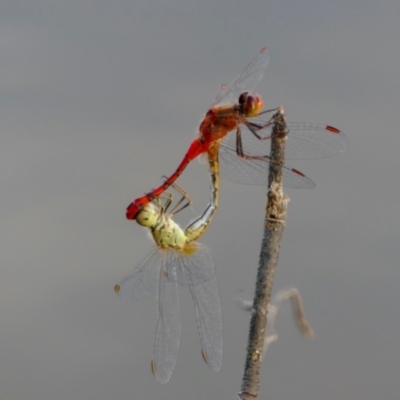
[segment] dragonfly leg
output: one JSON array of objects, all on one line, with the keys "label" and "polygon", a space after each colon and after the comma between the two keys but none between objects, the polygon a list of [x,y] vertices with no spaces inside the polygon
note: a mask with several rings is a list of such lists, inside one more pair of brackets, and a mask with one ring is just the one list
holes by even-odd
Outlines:
[{"label": "dragonfly leg", "polygon": [[245,154],[243,148],[241,133],[240,127],[239,126],[236,132],[236,153],[238,157],[249,160],[253,160],[272,161],[270,157],[266,155],[262,156],[253,156]]},{"label": "dragonfly leg", "polygon": [[[164,213],[167,211],[171,204],[173,199],[173,195],[172,194],[168,192],[165,192],[155,198],[151,201],[156,204],[158,208],[162,210],[163,214]],[[162,201],[164,202],[162,205]]]},{"label": "dragonfly leg", "polygon": [[[171,185],[177,192],[181,194],[182,197],[180,199],[174,206],[171,210],[170,213],[173,215],[178,213],[187,207],[192,203],[192,200],[184,189],[176,183],[175,182],[171,184]],[[185,201],[187,202],[184,204],[179,208],[179,206]],[[163,178],[167,178],[164,175]]]},{"label": "dragonfly leg", "polygon": [[236,133],[236,152],[238,156],[242,158],[244,155],[243,146],[242,142],[241,131],[240,126],[238,126]]},{"label": "dragonfly leg", "polygon": [[[270,139],[271,135],[264,137],[257,134],[258,131],[266,128],[272,124],[275,118],[276,113],[271,116],[271,117],[267,122],[261,125],[253,122],[247,121],[244,122],[247,127],[253,134],[257,139],[262,140]],[[280,108],[276,108],[274,109],[266,110],[259,113],[258,115],[260,115],[272,112],[276,112]]]},{"label": "dragonfly leg", "polygon": [[241,132],[240,128],[239,126],[236,132],[236,152],[237,156],[244,159],[253,160],[269,160],[271,159],[267,156],[251,156],[244,153],[242,141]]},{"label": "dragonfly leg", "polygon": [[261,130],[271,125],[273,121],[272,117],[269,121],[268,121],[263,125],[261,125],[246,121],[245,124],[246,126],[255,137],[260,140],[266,140],[271,138],[271,135],[263,137],[258,134],[257,135],[257,131]]},{"label": "dragonfly leg", "polygon": [[243,148],[241,133],[240,129],[238,129],[237,132],[237,147],[236,152],[239,157],[244,159],[251,160],[270,160],[270,157],[266,156],[253,156],[245,154]]},{"label": "dragonfly leg", "polygon": [[277,107],[277,108],[266,110],[263,111],[258,114],[258,115],[267,114],[265,113],[275,112],[279,110],[280,108],[281,107]]}]

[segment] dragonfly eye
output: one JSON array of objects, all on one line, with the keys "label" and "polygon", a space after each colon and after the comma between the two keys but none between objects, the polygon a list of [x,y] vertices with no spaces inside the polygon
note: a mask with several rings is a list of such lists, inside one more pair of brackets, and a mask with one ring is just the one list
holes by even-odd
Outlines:
[{"label": "dragonfly eye", "polygon": [[249,92],[244,92],[240,94],[238,101],[239,105],[243,106],[246,101],[249,94]]},{"label": "dragonfly eye", "polygon": [[263,102],[261,96],[257,94],[251,94],[248,92],[246,92],[241,94],[239,98],[239,102],[242,108],[242,110],[245,116],[249,117],[253,117],[258,115],[262,109],[263,107]]},{"label": "dragonfly eye", "polygon": [[151,227],[155,225],[157,221],[157,215],[156,211],[152,205],[148,204],[140,211],[136,217],[136,222],[140,225],[146,227]]}]

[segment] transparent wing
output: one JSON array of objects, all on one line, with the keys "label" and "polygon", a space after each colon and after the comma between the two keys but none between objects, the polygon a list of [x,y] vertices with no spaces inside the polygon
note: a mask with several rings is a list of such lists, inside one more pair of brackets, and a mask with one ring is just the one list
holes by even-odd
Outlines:
[{"label": "transparent wing", "polygon": [[223,86],[212,105],[213,106],[223,103],[232,104],[238,100],[239,94],[246,91],[253,91],[255,87],[262,78],[269,63],[269,53],[267,48],[263,48],[258,55],[251,61],[237,78],[227,86]]},{"label": "transparent wing", "polygon": [[[288,122],[287,127],[289,131],[285,151],[285,159],[306,159],[321,158],[333,155],[345,151],[348,146],[348,140],[344,133],[332,126],[306,123],[292,123]],[[270,154],[270,140],[259,140],[254,135],[246,126],[241,125],[241,133],[243,148],[246,154]],[[223,143],[229,147],[236,148],[236,133],[232,133],[225,138]],[[262,126],[269,120],[271,114],[266,114],[264,118],[249,118],[249,122],[257,125]],[[272,123],[267,127],[256,132],[264,138],[270,138],[272,131]]]},{"label": "transparent wing", "polygon": [[322,158],[346,151],[348,144],[348,140],[344,133],[333,127],[328,125],[323,125],[304,123],[288,123],[287,127],[289,130],[285,154],[288,159],[303,159]]},{"label": "transparent wing", "polygon": [[[180,252],[181,256],[178,262],[168,263],[166,267],[167,275],[170,280],[176,279],[179,284],[183,286],[198,285],[211,280],[215,275],[215,269],[209,251],[207,247],[198,242],[192,242],[187,245],[191,247],[190,254],[186,255],[184,252]],[[187,274],[187,260],[190,261],[191,273],[191,279],[188,283]],[[174,267],[174,273],[170,275],[169,270]]]},{"label": "transparent wing", "polygon": [[[269,148],[263,155],[260,151],[263,150],[261,146],[257,152],[253,151],[247,151],[247,147],[243,143],[243,149],[245,154],[259,157],[259,159],[243,159],[236,154],[236,147],[232,147],[221,143],[219,154],[220,170],[221,176],[236,182],[244,184],[251,184],[264,186],[268,186],[268,178],[269,166],[271,161],[268,155],[270,152]],[[314,188],[315,184],[312,180],[299,171],[286,165],[282,169],[283,181],[283,186],[293,188]]]},{"label": "transparent wing", "polygon": [[[180,341],[181,329],[178,289],[176,270],[173,266],[177,265],[179,258],[178,254],[175,250],[163,251],[164,256],[161,270],[160,270],[158,298],[159,314],[157,325],[154,347],[154,358],[152,364],[152,369],[157,381],[163,384],[168,382],[170,379],[176,364],[178,355]],[[167,278],[166,265],[170,265]]]},{"label": "transparent wing", "polygon": [[119,288],[116,293],[123,298],[129,300],[136,300],[151,295],[155,295],[159,284],[159,274],[163,258],[163,251],[156,247],[154,247],[150,252],[136,267],[133,271],[123,279],[120,283],[115,286]]},{"label": "transparent wing", "polygon": [[198,250],[192,255],[188,257],[181,255],[182,259],[186,267],[185,269],[191,293],[194,303],[197,325],[201,343],[203,358],[212,369],[216,371],[220,370],[222,363],[223,346],[222,333],[222,313],[213,261],[208,248],[197,243],[199,246]]}]

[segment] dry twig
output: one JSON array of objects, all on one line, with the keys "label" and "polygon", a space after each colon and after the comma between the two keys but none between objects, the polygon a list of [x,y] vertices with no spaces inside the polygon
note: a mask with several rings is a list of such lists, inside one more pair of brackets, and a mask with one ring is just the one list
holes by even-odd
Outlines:
[{"label": "dry twig", "polygon": [[270,163],[265,225],[256,284],[255,295],[253,303],[253,310],[250,327],[245,367],[239,399],[243,400],[258,399],[260,384],[260,373],[264,344],[268,310],[279,253],[285,223],[288,199],[283,195],[282,180],[282,167],[284,163],[284,155],[287,132],[284,111],[281,106],[274,116],[274,123],[271,140],[271,158],[274,162]]}]

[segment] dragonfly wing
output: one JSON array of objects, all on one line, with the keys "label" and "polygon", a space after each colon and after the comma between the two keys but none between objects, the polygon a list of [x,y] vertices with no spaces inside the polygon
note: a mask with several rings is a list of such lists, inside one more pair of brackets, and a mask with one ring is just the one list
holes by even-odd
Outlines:
[{"label": "dragonfly wing", "polygon": [[223,86],[212,105],[213,106],[224,103],[228,104],[232,104],[237,101],[240,94],[246,91],[253,91],[257,84],[262,79],[269,62],[269,51],[264,47],[257,56],[251,61],[237,78],[227,86]]},{"label": "dragonfly wing", "polygon": [[[201,246],[197,252],[193,255],[188,257],[182,256],[183,261],[186,267],[187,278],[194,303],[197,326],[202,348],[203,358],[212,369],[216,371],[220,370],[222,363],[223,346],[222,331],[222,313],[213,261],[210,253],[207,247]],[[203,270],[204,276],[200,277]]]},{"label": "dragonfly wing", "polygon": [[[285,150],[285,159],[310,159],[327,157],[345,151],[348,146],[348,140],[344,133],[334,127],[327,125],[303,123],[286,123],[288,131],[287,140]],[[272,133],[272,123],[265,128],[258,130],[256,133],[267,140],[259,140],[255,136],[245,125],[241,125],[241,137],[244,151],[248,154],[270,154],[270,137]],[[270,121],[271,113],[267,113],[258,117],[249,119],[249,123],[258,126],[263,126]],[[223,143],[233,148],[236,148],[236,136],[234,133],[229,135],[224,139]]]},{"label": "dragonfly wing", "polygon": [[289,131],[285,152],[286,159],[303,159],[322,158],[346,151],[348,144],[348,140],[344,133],[333,127],[325,125],[302,123],[287,123],[287,127]]},{"label": "dragonfly wing", "polygon": [[[168,279],[176,279],[181,286],[190,286],[187,278],[186,263],[182,260],[189,259],[191,262],[191,279],[190,284],[197,285],[212,279],[215,275],[215,271],[210,252],[207,247],[198,242],[192,242],[188,245],[191,247],[190,254],[186,256],[183,251],[181,254],[182,258],[178,264],[167,264],[167,273]],[[168,273],[169,269],[173,267],[176,273],[172,274]]]},{"label": "dragonfly wing", "polygon": [[176,268],[172,267],[168,267],[168,278],[167,275],[167,265],[176,265],[178,261],[178,254],[175,250],[165,251],[163,263],[160,273],[158,297],[159,315],[157,325],[154,347],[154,358],[152,364],[152,370],[158,382],[163,383],[167,383],[170,379],[176,364],[178,355],[180,341],[181,329],[177,277],[172,275],[176,275]]},{"label": "dragonfly wing", "polygon": [[138,264],[134,270],[123,279],[120,283],[116,285],[116,290],[119,296],[128,300],[136,300],[151,295],[155,295],[158,287],[159,279],[159,272],[161,267],[163,256],[163,251],[156,247],[154,247],[148,255]]},{"label": "dragonfly wing", "polygon": [[[269,157],[270,151],[264,153],[260,153],[260,148],[257,153],[256,151],[248,152],[246,145],[243,145],[244,154],[259,157],[256,159],[246,159],[239,157],[236,153],[236,148],[221,144],[219,153],[220,167],[220,172],[221,176],[242,184],[251,184],[264,186],[268,186],[268,178],[269,166],[271,161]],[[315,188],[315,183],[301,172],[286,165],[282,168],[283,182],[283,186],[293,188]]]}]

